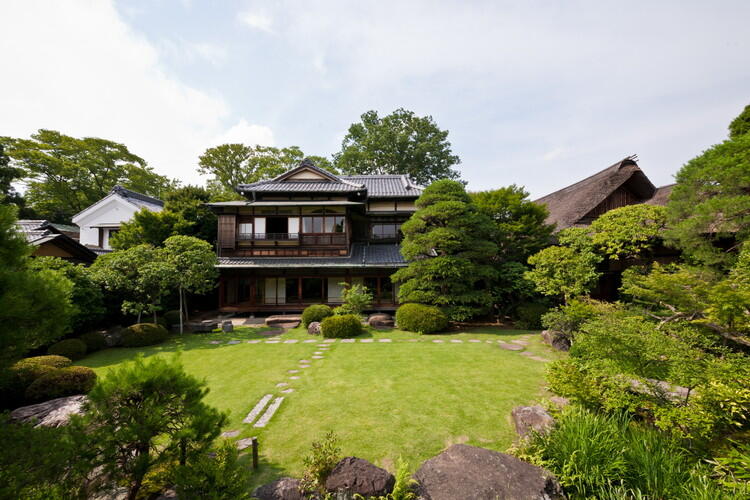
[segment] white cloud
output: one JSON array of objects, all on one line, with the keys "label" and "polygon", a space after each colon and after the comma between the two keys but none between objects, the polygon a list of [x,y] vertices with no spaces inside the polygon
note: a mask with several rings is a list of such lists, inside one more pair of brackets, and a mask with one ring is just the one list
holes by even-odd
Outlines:
[{"label": "white cloud", "polygon": [[[238,127],[265,139],[273,136],[269,130],[231,116],[229,107],[221,96],[190,86],[168,72],[161,63],[159,50],[125,24],[111,2],[94,0],[71,2],[17,0],[3,3],[3,28],[0,32],[0,48],[3,54],[3,77],[0,82],[0,134],[25,138],[40,128],[55,129],[73,136],[97,136],[125,143],[132,152],[144,158],[157,172],[179,178],[186,182],[196,182],[200,178],[196,172],[197,157],[216,138]],[[209,58],[221,57],[213,49],[199,45],[192,48],[196,53]],[[239,121],[239,125],[227,128],[229,119]]]},{"label": "white cloud", "polygon": [[273,33],[273,21],[271,17],[266,14],[260,12],[247,10],[249,11],[244,11],[239,14],[238,19],[243,23],[253,28],[269,33]]},{"label": "white cloud", "polygon": [[223,46],[208,42],[194,42],[180,38],[178,39],[163,39],[158,42],[158,46],[160,54],[184,64],[191,64],[207,62],[216,67],[223,65],[226,61],[228,57],[227,49]]},{"label": "white cloud", "polygon": [[273,146],[275,143],[273,133],[269,127],[251,124],[242,118],[239,122],[221,134],[212,139],[210,146],[231,143],[240,143],[250,145],[254,145]]}]

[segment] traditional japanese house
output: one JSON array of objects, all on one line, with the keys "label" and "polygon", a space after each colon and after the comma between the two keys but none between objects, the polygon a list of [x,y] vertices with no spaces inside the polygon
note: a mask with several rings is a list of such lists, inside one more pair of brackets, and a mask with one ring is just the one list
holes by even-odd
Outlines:
[{"label": "traditional japanese house", "polygon": [[300,311],[309,304],[323,303],[334,305],[342,303],[342,291],[345,283],[364,284],[374,295],[373,310],[395,310],[397,291],[389,276],[406,264],[399,251],[400,227],[415,210],[415,201],[422,191],[404,175],[373,175],[339,176],[318,167],[306,159],[298,166],[273,179],[240,185],[236,189],[246,200],[209,204],[218,215],[219,304],[221,311],[244,312]]}]

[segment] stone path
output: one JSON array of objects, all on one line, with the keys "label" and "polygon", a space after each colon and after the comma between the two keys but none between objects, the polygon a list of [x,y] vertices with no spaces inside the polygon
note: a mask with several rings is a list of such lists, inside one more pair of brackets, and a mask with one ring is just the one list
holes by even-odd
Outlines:
[{"label": "stone path", "polygon": [[265,427],[270,420],[278,409],[283,401],[285,397],[277,397],[268,407],[264,414],[258,420],[253,427]]},{"label": "stone path", "polygon": [[272,398],[272,394],[267,394],[261,399],[246,417],[243,421],[243,423],[250,424],[255,420],[268,403]]}]

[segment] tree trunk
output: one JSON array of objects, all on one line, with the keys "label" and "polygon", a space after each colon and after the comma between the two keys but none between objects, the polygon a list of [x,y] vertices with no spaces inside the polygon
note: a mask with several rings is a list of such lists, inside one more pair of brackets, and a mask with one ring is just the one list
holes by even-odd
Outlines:
[{"label": "tree trunk", "polygon": [[127,500],[136,500],[139,491],[142,485],[142,477],[138,477],[135,481],[131,486],[129,491],[128,494]]},{"label": "tree trunk", "polygon": [[189,321],[189,308],[186,295],[184,289],[183,292],[183,298],[185,313],[185,317],[186,321]]},{"label": "tree trunk", "polygon": [[180,301],[179,307],[180,327],[180,331],[181,335],[184,332],[183,327],[184,326],[183,321],[183,290],[181,286],[179,289],[179,303]]},{"label": "tree trunk", "polygon": [[157,316],[156,309],[154,309],[153,312],[153,316],[154,324],[157,324]]},{"label": "tree trunk", "polygon": [[141,323],[141,314],[142,314],[139,310],[138,315],[138,321],[136,322]]}]

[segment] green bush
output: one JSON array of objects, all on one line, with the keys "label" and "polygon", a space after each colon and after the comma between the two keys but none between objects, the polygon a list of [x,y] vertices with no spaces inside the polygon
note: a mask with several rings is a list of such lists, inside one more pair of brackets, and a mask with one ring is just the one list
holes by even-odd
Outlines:
[{"label": "green bush", "polygon": [[239,453],[235,444],[226,441],[216,451],[215,456],[201,455],[186,465],[178,467],[174,476],[174,483],[178,498],[185,500],[222,500],[226,499],[239,500],[245,500],[250,498],[248,491],[248,470],[239,459]]},{"label": "green bush", "polygon": [[86,343],[79,339],[65,339],[50,346],[47,351],[49,355],[56,355],[65,357],[74,360],[80,359],[85,356],[87,349]]},{"label": "green bush", "polygon": [[334,314],[332,309],[328,306],[323,304],[317,304],[315,305],[311,305],[304,309],[301,319],[304,326],[306,328],[313,322],[320,322],[324,319]]},{"label": "green bush", "polygon": [[542,316],[541,321],[543,327],[549,330],[557,331],[570,336],[579,330],[584,323],[598,316],[614,306],[589,299],[573,299],[566,305],[555,308],[550,310]]},{"label": "green bush", "polygon": [[156,324],[166,329],[167,330],[169,330],[170,326],[171,326],[166,319],[162,316],[157,318]]},{"label": "green bush", "polygon": [[527,302],[519,305],[516,310],[515,317],[514,326],[519,329],[530,330],[537,330],[542,328],[542,316],[547,312],[548,308],[545,304],[533,302]]},{"label": "green bush", "polygon": [[139,323],[124,329],[122,337],[122,345],[126,347],[138,347],[155,345],[165,341],[169,335],[167,330],[162,326],[152,323]]},{"label": "green bush", "polygon": [[323,493],[325,482],[335,466],[341,459],[341,450],[338,444],[338,439],[333,431],[329,431],[323,440],[311,443],[311,453],[303,458],[304,470],[300,486],[303,491]]},{"label": "green bush", "polygon": [[48,373],[50,368],[53,369],[65,368],[71,365],[71,360],[66,357],[58,355],[47,355],[25,358],[20,360],[13,364],[10,369],[16,379],[26,387],[42,375]]},{"label": "green bush", "polygon": [[321,332],[324,337],[329,338],[345,338],[358,336],[363,332],[361,320],[357,315],[348,314],[350,315],[340,315],[325,317],[321,323]]},{"label": "green bush", "polygon": [[63,368],[57,369],[36,379],[26,390],[26,399],[33,401],[45,401],[51,399],[79,394],[84,394],[90,391],[94,386],[96,379],[96,374],[91,368],[79,366],[71,366]]},{"label": "green bush", "polygon": [[163,317],[169,327],[175,325],[179,325],[180,321],[180,312],[177,310],[171,310],[164,313]]},{"label": "green bush", "polygon": [[80,336],[79,338],[86,346],[86,352],[90,353],[101,350],[107,347],[107,343],[105,337],[102,333],[98,332],[89,332]]},{"label": "green bush", "polygon": [[438,307],[412,303],[401,305],[396,312],[396,323],[397,327],[404,330],[426,334],[435,333],[444,330],[448,325],[448,318]]}]

